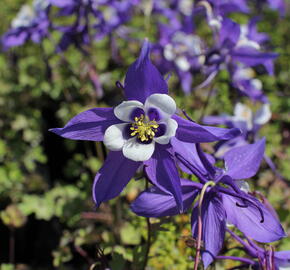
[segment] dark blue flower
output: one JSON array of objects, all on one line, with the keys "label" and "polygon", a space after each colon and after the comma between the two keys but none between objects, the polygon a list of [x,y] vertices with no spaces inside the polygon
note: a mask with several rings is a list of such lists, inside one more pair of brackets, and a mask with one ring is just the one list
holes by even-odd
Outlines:
[{"label": "dark blue flower", "polygon": [[242,131],[241,135],[233,139],[216,145],[216,150],[215,157],[222,158],[227,151],[237,146],[247,145],[251,140],[259,140],[259,133],[260,128],[270,120],[272,115],[270,108],[270,104],[263,104],[254,114],[249,107],[241,103],[236,103],[234,110],[234,116],[227,115],[215,116],[207,116],[202,119],[205,124],[216,125],[225,125],[230,128],[234,127],[238,128]]},{"label": "dark blue flower", "polygon": [[[214,167],[211,160],[200,150],[199,146],[188,148],[179,149],[177,157],[185,167],[197,176],[202,183],[199,183],[184,179],[181,181],[182,187],[182,198],[185,209],[189,209],[198,195],[203,196],[202,204],[198,203],[194,204],[191,221],[192,225],[192,234],[197,240],[198,236],[198,225],[199,207],[201,207],[202,231],[202,238],[204,245],[204,249],[202,253],[202,257],[205,268],[211,263],[218,254],[222,247],[226,229],[226,222],[230,223],[234,225],[246,235],[260,242],[270,242],[275,241],[285,236],[284,230],[275,215],[263,204],[247,192],[243,191],[239,187],[239,180],[251,177],[256,174],[263,156],[265,140],[262,140],[254,144],[241,147],[229,151],[225,157],[225,171]],[[134,201],[131,207],[136,214],[147,217],[156,217],[169,216],[178,214],[178,207],[173,196],[156,187],[152,187],[141,193],[138,198]],[[189,162],[188,154],[195,162]],[[223,186],[218,184],[223,182]],[[208,187],[210,183],[213,187]],[[226,189],[224,185],[228,186]]]},{"label": "dark blue flower", "polygon": [[102,168],[96,176],[93,189],[94,199],[97,205],[118,195],[134,175],[139,166],[144,165],[146,173],[153,184],[172,195],[175,199],[181,211],[183,207],[180,179],[173,154],[175,148],[171,143],[174,137],[181,143],[190,143],[207,142],[230,139],[239,134],[239,129],[224,129],[199,125],[175,115],[176,106],[174,101],[168,94],[167,84],[156,68],[151,62],[149,57],[150,49],[150,44],[145,40],[140,56],[129,68],[126,75],[124,90],[127,100],[114,108],[97,108],[86,111],[76,116],[67,123],[64,128],[55,128],[51,131],[63,137],[76,140],[82,140],[103,141],[111,151]]}]

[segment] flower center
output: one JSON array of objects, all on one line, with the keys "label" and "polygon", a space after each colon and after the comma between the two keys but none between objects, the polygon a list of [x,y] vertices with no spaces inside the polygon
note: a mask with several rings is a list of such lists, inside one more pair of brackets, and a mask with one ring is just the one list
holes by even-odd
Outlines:
[{"label": "flower center", "polygon": [[131,136],[138,136],[136,137],[142,141],[140,142],[148,141],[154,137],[158,127],[160,127],[159,126],[156,121],[149,121],[148,117],[144,117],[143,113],[140,117],[135,117],[134,119],[135,121],[130,128],[130,130],[132,130]]}]

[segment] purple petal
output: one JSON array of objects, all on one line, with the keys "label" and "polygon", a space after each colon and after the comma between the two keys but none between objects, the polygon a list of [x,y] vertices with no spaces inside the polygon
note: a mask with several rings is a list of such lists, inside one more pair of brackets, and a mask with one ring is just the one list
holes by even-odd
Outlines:
[{"label": "purple petal", "polygon": [[[156,187],[153,186],[139,195],[136,200],[132,203],[131,208],[133,212],[140,216],[149,217],[158,217],[171,216],[179,214],[179,210],[177,206],[176,201],[172,195],[164,192]],[[190,180],[181,179],[182,193],[183,207],[186,211],[191,205],[195,199],[198,193],[198,189],[190,185]]]},{"label": "purple petal", "polygon": [[[219,198],[214,194],[206,194],[203,201],[202,208],[202,238],[204,245],[204,249],[205,249],[202,253],[202,258],[205,269],[211,264],[215,256],[217,256],[222,247],[225,235],[226,219],[226,214],[222,204]],[[197,238],[198,234],[198,207],[196,206],[193,211],[191,220],[192,224],[192,232],[194,237]]]},{"label": "purple petal", "polygon": [[[229,13],[236,12],[248,13],[249,12],[249,8],[248,8],[247,4],[242,1],[238,0],[233,0],[229,1],[225,1],[225,3],[222,3],[222,1],[220,1],[221,2],[219,7],[219,11],[222,16],[223,16]],[[214,3],[215,1],[213,1],[211,2]],[[215,2],[219,2],[218,0]]]},{"label": "purple petal", "polygon": [[50,4],[51,4],[60,8],[66,8],[70,6],[75,6],[76,4],[76,2],[72,0],[49,0]]},{"label": "purple petal", "polygon": [[211,142],[221,140],[228,140],[233,138],[240,134],[240,130],[235,128],[231,129],[220,128],[207,126],[202,126],[196,123],[182,118],[176,115],[175,114],[172,118],[177,121],[178,127],[176,133],[176,137],[181,141],[194,143]]},{"label": "purple petal", "polygon": [[242,179],[249,178],[255,175],[257,172],[264,155],[265,147],[265,137],[255,143],[233,148],[226,153],[224,157],[226,170],[226,174],[230,176],[234,179]]},{"label": "purple petal", "polygon": [[151,62],[149,57],[150,49],[150,43],[146,40],[145,40],[139,57],[129,68],[126,75],[125,82],[125,95],[128,100],[137,100],[143,103],[145,102],[146,98],[155,93],[168,94],[168,87],[166,82],[160,73],[157,69]]},{"label": "purple petal", "polygon": [[116,124],[121,123],[121,121],[115,117],[114,113],[112,108],[95,108],[83,112],[79,114],[73,118],[66,124],[64,128],[54,128],[49,130],[56,134],[65,138],[76,140],[103,141],[104,131],[110,126]]},{"label": "purple petal", "polygon": [[230,150],[236,147],[243,146],[243,145],[247,145],[249,143],[245,140],[244,136],[237,136],[239,137],[235,137],[235,138],[228,141],[224,141],[215,145],[216,152],[215,153],[215,157],[217,157],[219,159],[223,159],[225,154],[226,153]]},{"label": "purple petal", "polygon": [[[265,206],[252,196],[248,196],[253,203],[247,202],[246,203],[241,200],[228,195],[223,194],[223,204],[226,211],[227,217],[227,221],[232,224],[236,226],[241,232],[259,242],[266,243],[276,241],[280,239],[286,235],[280,223]],[[243,206],[241,207],[237,206],[237,204]],[[263,216],[259,212],[262,211]],[[258,210],[258,206],[260,210]]]},{"label": "purple petal", "polygon": [[227,115],[222,115],[220,116],[205,116],[202,120],[203,123],[209,125],[224,125],[228,123],[230,117]]},{"label": "purple petal", "polygon": [[278,53],[267,53],[261,52],[251,47],[247,47],[243,46],[245,47],[240,47],[235,49],[232,53],[232,58],[234,61],[238,61],[248,66],[253,66],[260,65],[260,64],[264,65],[267,70],[269,74],[273,75],[273,60],[274,60],[278,57]]},{"label": "purple petal", "polygon": [[[275,265],[277,265],[277,267],[281,267],[281,268],[283,267],[290,267],[290,251],[277,251],[279,252],[275,252],[274,255]],[[288,268],[284,268],[282,269],[286,269]],[[279,268],[277,268],[279,269],[281,269]]]},{"label": "purple petal", "polygon": [[11,47],[23,45],[28,39],[29,38],[29,34],[28,31],[26,31],[19,29],[14,29],[10,30],[2,36],[1,40],[2,46],[3,44],[4,49],[8,49]]},{"label": "purple petal", "polygon": [[257,29],[257,24],[260,20],[260,18],[258,17],[254,17],[249,21],[248,26],[248,35],[247,35],[250,40],[253,40],[260,44],[261,44],[269,40],[269,38],[267,34],[258,32]]},{"label": "purple petal", "polygon": [[192,74],[189,72],[180,72],[181,85],[183,90],[186,94],[189,94],[191,92],[192,88]]},{"label": "purple petal", "polygon": [[173,195],[181,213],[183,211],[182,194],[181,189],[181,185],[179,176],[177,168],[173,159],[168,151],[168,146],[161,145],[159,144],[155,144],[155,151],[151,159],[145,162],[145,171],[152,183],[164,192]]},{"label": "purple petal", "polygon": [[117,196],[123,189],[134,175],[136,171],[141,164],[141,162],[135,162],[124,157],[121,151],[113,151],[109,153],[109,154],[103,166],[97,174],[94,181],[93,188],[93,199],[98,207],[102,202],[107,201]]},{"label": "purple petal", "polygon": [[214,179],[216,173],[216,169],[213,165],[211,161],[212,161],[212,158],[208,158],[210,157],[210,155],[203,152],[199,143],[198,145],[197,143],[196,147],[198,155],[204,167],[210,176],[212,180],[213,179]]},{"label": "purple petal", "polygon": [[234,47],[238,41],[240,36],[240,25],[227,18],[224,18],[222,24],[222,26],[220,32],[220,41],[219,39],[220,46],[230,48]]},{"label": "purple petal", "polygon": [[[207,175],[207,171],[203,165],[199,157],[197,152],[196,145],[192,143],[183,142],[174,137],[174,138],[171,139],[171,144],[175,153],[181,156],[195,169],[201,174],[203,175]],[[181,163],[179,163],[179,167],[185,172],[189,174],[190,174],[194,173],[186,167],[186,166]],[[210,159],[211,165],[215,163],[214,157],[213,159],[210,155],[211,161]]]}]

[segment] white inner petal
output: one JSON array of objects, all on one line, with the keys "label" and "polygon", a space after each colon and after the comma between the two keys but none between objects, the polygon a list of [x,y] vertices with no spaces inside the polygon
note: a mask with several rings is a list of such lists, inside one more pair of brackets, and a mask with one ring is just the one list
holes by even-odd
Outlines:
[{"label": "white inner petal", "polygon": [[239,68],[235,73],[234,75],[236,79],[250,79],[254,77],[255,75],[255,73],[253,69],[249,68]]},{"label": "white inner petal", "polygon": [[176,55],[174,51],[173,46],[171,44],[167,44],[164,49],[164,55],[165,59],[167,59],[169,61],[175,60],[173,59],[177,56]]},{"label": "white inner petal", "polygon": [[262,86],[263,86],[261,81],[258,79],[252,79],[251,82],[250,82],[253,87],[259,90],[262,90]]},{"label": "white inner petal", "polygon": [[46,0],[34,0],[33,5],[34,10],[39,11],[44,10],[49,6],[49,2]]},{"label": "white inner petal", "polygon": [[130,117],[133,111],[137,108],[142,108],[143,110],[143,105],[142,103],[138,101],[133,100],[131,101],[124,101],[120,104],[114,108],[114,113],[117,118],[123,121],[128,122],[132,122],[132,118],[131,120]]},{"label": "white inner petal", "polygon": [[188,71],[190,68],[190,64],[185,56],[180,56],[176,58],[175,62],[179,69],[183,71]]},{"label": "white inner petal", "polygon": [[248,131],[249,130],[252,129],[253,125],[252,122],[253,118],[251,109],[247,106],[242,104],[243,103],[237,103],[234,110],[234,117],[231,119],[234,121],[241,121],[246,122]]},{"label": "white inner petal", "polygon": [[279,270],[290,270],[290,263],[287,265],[279,266]]},{"label": "white inner petal", "polygon": [[144,107],[145,109],[146,114],[150,108],[156,108],[161,114],[161,119],[167,119],[171,117],[176,111],[176,104],[174,100],[169,96],[165,94],[153,94],[146,99]]},{"label": "white inner petal", "polygon": [[123,153],[125,157],[134,161],[145,161],[151,158],[155,148],[155,144],[153,140],[150,144],[143,144],[139,142],[138,142],[136,138],[132,138],[125,142],[123,149]]},{"label": "white inner petal", "polygon": [[152,139],[157,143],[162,144],[168,144],[170,141],[171,137],[175,136],[176,131],[178,126],[177,122],[173,119],[168,119],[165,124],[166,126],[166,130],[165,134],[159,137],[156,137]]},{"label": "white inner petal", "polygon": [[31,6],[27,5],[23,5],[17,15],[16,18],[14,18],[11,24],[12,28],[24,27],[28,27],[31,26],[32,23],[36,16],[34,11]]},{"label": "white inner petal", "polygon": [[194,1],[188,0],[180,0],[178,3],[178,7],[179,9],[184,15],[189,16],[190,16],[192,12],[193,2]]},{"label": "white inner petal", "polygon": [[118,151],[122,149],[124,144],[126,141],[127,140],[123,138],[123,132],[126,127],[129,124],[125,123],[122,123],[124,124],[119,124],[113,125],[107,128],[104,135],[104,143],[106,147],[110,150],[114,151]]},{"label": "white inner petal", "polygon": [[256,113],[254,119],[254,123],[260,125],[266,124],[271,118],[272,114],[270,108],[270,104],[264,104]]}]

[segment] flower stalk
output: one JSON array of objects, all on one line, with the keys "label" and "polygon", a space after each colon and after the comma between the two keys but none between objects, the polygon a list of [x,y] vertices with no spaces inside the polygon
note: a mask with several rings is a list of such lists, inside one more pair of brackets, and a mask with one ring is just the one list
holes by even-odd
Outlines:
[{"label": "flower stalk", "polygon": [[197,270],[198,268],[200,253],[201,244],[202,234],[202,204],[206,190],[209,186],[215,186],[215,182],[211,181],[208,181],[203,187],[200,194],[198,205],[198,235],[196,249],[196,253],[194,266],[194,270]]}]

